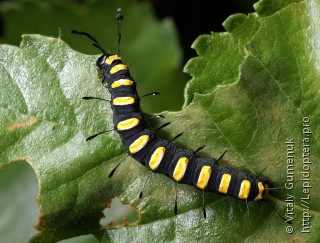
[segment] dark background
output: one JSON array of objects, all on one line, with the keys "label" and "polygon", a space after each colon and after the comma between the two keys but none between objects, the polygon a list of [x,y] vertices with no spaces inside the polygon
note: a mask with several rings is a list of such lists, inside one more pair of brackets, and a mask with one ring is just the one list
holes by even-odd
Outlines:
[{"label": "dark background", "polygon": [[237,13],[242,13],[246,14],[254,12],[253,4],[258,1],[256,0],[202,0],[191,1],[171,0],[148,0],[153,5],[156,13],[160,19],[166,17],[171,17],[174,19],[180,39],[180,43],[183,49],[184,55],[184,63],[192,57],[196,55],[196,52],[192,49],[190,47],[194,40],[201,34],[208,34],[212,31],[215,32],[221,32],[225,31],[222,24],[230,15]]},{"label": "dark background", "polygon": [[[202,34],[209,34],[211,31],[216,32],[223,32],[224,30],[222,24],[231,14],[240,13],[248,14],[247,13],[254,12],[253,4],[258,0],[216,0],[212,1],[208,0],[185,1],[177,0],[139,0],[144,2],[148,2],[153,6],[156,13],[159,18],[171,17],[174,21],[176,25],[184,55],[183,58],[183,64],[192,57],[196,55],[196,52],[189,47],[198,36]],[[0,15],[0,37],[5,43],[4,30],[4,23]],[[82,4],[84,0],[73,0],[78,4]],[[0,2],[12,2],[15,0],[0,0]]]}]

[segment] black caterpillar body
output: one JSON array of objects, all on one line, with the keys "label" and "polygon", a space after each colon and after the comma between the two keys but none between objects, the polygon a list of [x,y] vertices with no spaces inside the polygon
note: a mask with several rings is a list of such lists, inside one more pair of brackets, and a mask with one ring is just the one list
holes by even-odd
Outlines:
[{"label": "black caterpillar body", "polygon": [[[86,36],[94,42],[94,46],[100,49],[103,53],[96,62],[97,67],[101,70],[103,77],[102,83],[109,91],[111,95],[110,101],[113,112],[114,129],[119,135],[129,155],[153,172],[165,175],[176,182],[191,185],[204,192],[212,192],[234,197],[241,200],[256,201],[262,200],[265,194],[268,190],[268,182],[262,180],[258,177],[244,172],[239,172],[232,168],[218,165],[218,160],[211,158],[201,158],[197,157],[195,152],[175,147],[172,143],[157,137],[155,131],[149,127],[140,109],[140,100],[136,88],[136,83],[131,76],[127,66],[121,60],[119,53],[119,45],[121,36],[119,32],[121,16],[121,9],[118,9],[116,18],[118,21],[118,54],[109,54],[103,49],[96,39],[87,33],[73,30],[72,33]],[[120,162],[109,175],[110,178],[121,162]],[[175,209],[175,213],[177,213],[177,196],[176,194]],[[203,199],[204,218],[206,217],[204,199]],[[92,138],[102,133],[99,133],[88,138]]]},{"label": "black caterpillar body", "polygon": [[114,129],[119,135],[129,155],[153,172],[163,174],[177,182],[192,185],[200,190],[218,193],[234,197],[243,200],[252,200],[257,201],[261,200],[268,189],[268,183],[255,176],[243,172],[239,172],[232,168],[224,166],[219,166],[216,159],[210,158],[198,158],[193,151],[185,150],[176,147],[171,143],[158,137],[152,129],[148,127],[145,118],[142,114],[140,108],[140,100],[136,90],[136,83],[131,76],[127,66],[123,64],[119,55],[115,54],[104,54],[97,60],[96,64],[103,74],[103,84],[109,91],[111,95],[111,105],[113,112]]}]

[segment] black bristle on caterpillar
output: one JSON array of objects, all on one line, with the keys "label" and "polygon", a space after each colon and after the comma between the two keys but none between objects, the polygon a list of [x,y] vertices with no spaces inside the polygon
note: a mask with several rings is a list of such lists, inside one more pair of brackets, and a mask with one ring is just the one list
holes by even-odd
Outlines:
[{"label": "black bristle on caterpillar", "polygon": [[[113,111],[113,116],[114,130],[118,133],[123,144],[129,156],[136,160],[153,172],[165,175],[174,181],[178,184],[186,184],[191,185],[203,192],[203,214],[206,218],[204,192],[212,192],[234,197],[241,200],[252,201],[261,201],[268,190],[268,181],[261,180],[259,177],[245,172],[240,172],[230,167],[218,165],[225,152],[218,159],[210,158],[200,158],[195,154],[204,147],[201,147],[194,151],[187,150],[178,148],[173,145],[172,141],[181,136],[182,133],[174,137],[171,141],[167,141],[158,137],[155,131],[169,124],[167,122],[159,128],[155,130],[150,127],[140,109],[140,98],[137,93],[136,86],[136,82],[131,76],[128,68],[121,60],[120,53],[120,22],[123,18],[120,9],[118,9],[116,18],[118,22],[118,50],[117,54],[109,54],[103,49],[96,39],[87,33],[73,30],[72,33],[86,36],[94,42],[93,45],[103,52],[96,62],[97,66],[103,75],[102,85],[107,88],[111,95],[110,103]],[[176,188],[176,196],[174,210],[175,214],[178,210],[177,207],[178,193]],[[122,161],[110,172],[109,176],[111,177]],[[105,132],[102,132],[89,137],[90,139]],[[158,94],[156,91],[147,95],[154,95]],[[84,97],[84,99],[94,99],[94,97]],[[163,117],[162,115],[155,115],[156,118]],[[140,193],[140,197],[142,197],[143,188]]]}]

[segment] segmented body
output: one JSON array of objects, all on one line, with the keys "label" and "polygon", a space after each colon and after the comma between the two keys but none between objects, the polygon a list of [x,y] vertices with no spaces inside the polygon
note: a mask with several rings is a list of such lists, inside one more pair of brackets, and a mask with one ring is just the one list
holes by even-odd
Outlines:
[{"label": "segmented body", "polygon": [[113,112],[114,127],[121,139],[129,155],[153,172],[163,174],[177,182],[192,185],[200,190],[218,193],[234,197],[243,200],[253,200],[257,201],[262,199],[264,194],[267,190],[267,184],[256,176],[243,172],[239,172],[232,168],[218,165],[217,160],[212,158],[198,158],[194,152],[175,147],[172,143],[157,137],[154,131],[148,127],[145,118],[142,114],[140,108],[140,100],[136,88],[136,83],[131,76],[127,66],[122,63],[120,56],[117,55],[105,54],[98,59],[96,64],[103,74],[104,79],[103,83],[108,89],[111,95],[111,105]]}]

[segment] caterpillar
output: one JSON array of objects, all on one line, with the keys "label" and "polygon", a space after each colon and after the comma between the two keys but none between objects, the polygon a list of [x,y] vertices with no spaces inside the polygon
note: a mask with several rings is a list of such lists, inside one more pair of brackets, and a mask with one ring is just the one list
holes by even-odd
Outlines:
[{"label": "caterpillar", "polygon": [[[121,9],[118,9],[116,18],[118,21],[118,50],[117,54],[112,54],[105,51],[96,39],[86,32],[72,30],[72,34],[84,35],[93,41],[93,45],[102,51],[103,54],[97,59],[96,64],[103,77],[102,84],[109,92],[111,96],[110,103],[113,113],[113,117],[114,129],[118,134],[129,156],[130,156],[153,172],[165,175],[175,182],[181,184],[188,184],[202,191],[204,196],[204,192],[211,192],[233,197],[241,200],[252,201],[261,201],[268,190],[268,181],[260,179],[258,176],[243,172],[238,171],[230,167],[217,164],[222,156],[218,159],[210,158],[202,158],[197,156],[195,151],[186,150],[177,147],[170,141],[159,138],[154,130],[148,125],[147,120],[142,113],[140,107],[140,100],[136,88],[136,82],[131,76],[128,67],[122,62],[119,49],[121,36],[119,29],[120,21],[122,20]],[[206,216],[204,198],[203,201],[203,212],[205,218]],[[88,137],[89,140],[105,131]],[[121,162],[120,162],[108,176],[112,175]],[[177,199],[175,202],[175,214],[177,214]],[[95,97],[82,97],[85,99],[95,99]]]}]

